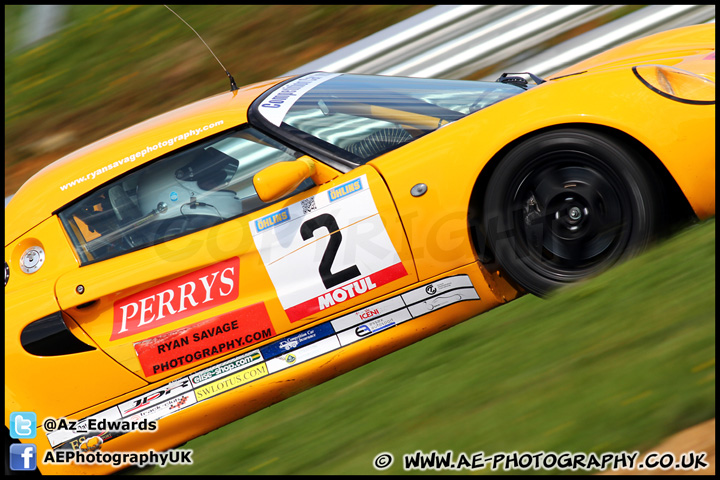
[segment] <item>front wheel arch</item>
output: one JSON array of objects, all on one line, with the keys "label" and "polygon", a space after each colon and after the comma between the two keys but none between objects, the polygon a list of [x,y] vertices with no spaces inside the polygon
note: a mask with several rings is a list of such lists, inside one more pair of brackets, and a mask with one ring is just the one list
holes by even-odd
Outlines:
[{"label": "front wheel arch", "polygon": [[[529,133],[512,141],[494,155],[485,166],[476,180],[472,192],[468,208],[468,222],[471,239],[478,260],[491,270],[503,269],[498,263],[492,248],[489,244],[483,223],[484,197],[491,178],[497,169],[502,159],[517,146],[539,136],[560,130],[575,130],[597,135],[610,139],[617,144],[634,152],[640,167],[653,176],[653,181],[658,187],[658,197],[663,200],[660,209],[662,213],[655,236],[662,237],[697,219],[689,203],[677,184],[662,163],[645,145],[626,133],[603,125],[580,123],[573,123],[549,127]],[[521,285],[514,285],[522,290]]]}]

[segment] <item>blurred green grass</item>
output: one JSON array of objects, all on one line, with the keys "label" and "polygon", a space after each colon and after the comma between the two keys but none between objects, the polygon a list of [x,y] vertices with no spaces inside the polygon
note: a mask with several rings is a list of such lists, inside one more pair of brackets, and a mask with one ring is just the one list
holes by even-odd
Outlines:
[{"label": "blurred green grass", "polygon": [[644,254],[588,282],[565,289],[546,301],[528,295],[187,443],[184,447],[194,450],[192,467],[145,468],[140,474],[373,474],[372,459],[381,452],[390,452],[396,457],[393,466],[382,473],[402,474],[402,455],[417,452],[478,452],[595,452],[646,451],[670,435],[715,416],[715,218],[689,228]]},{"label": "blurred green grass", "polygon": [[[556,451],[618,451],[650,448],[669,435],[715,415],[715,220],[689,229],[645,255],[623,265],[590,282],[566,290],[547,302],[529,295],[188,443],[194,451],[195,466],[147,469],[141,473],[332,474],[376,474],[371,463],[376,454],[387,450],[395,455],[395,464],[384,473],[402,473],[401,456],[418,450],[443,452]],[[146,118],[229,88],[224,73],[194,34],[162,6],[71,5],[69,27],[31,49],[19,49],[17,38],[22,5],[5,5],[5,104],[6,168],[45,152],[37,140],[66,133],[56,151],[71,150]],[[404,6],[379,5],[217,6],[171,6],[203,36],[240,85],[276,76],[424,10],[428,5]]]},{"label": "blurred green grass", "polygon": [[[103,106],[101,100],[126,92],[134,92],[135,108],[168,102],[167,94],[179,94],[178,105],[230,88],[222,70],[192,31],[161,5],[70,5],[67,27],[45,41],[26,49],[18,48],[23,5],[6,6],[5,33],[6,122],[16,120],[20,114],[29,110],[51,110],[65,103],[81,111],[91,105]],[[171,7],[199,32],[241,85],[277,76],[314,58],[304,51],[324,42],[330,44],[330,51],[354,38],[362,38],[383,26],[420,10],[388,6],[368,7],[353,12],[346,6],[285,6],[239,5],[181,6]],[[127,88],[143,85],[143,89]],[[189,62],[193,67],[181,67]]]}]

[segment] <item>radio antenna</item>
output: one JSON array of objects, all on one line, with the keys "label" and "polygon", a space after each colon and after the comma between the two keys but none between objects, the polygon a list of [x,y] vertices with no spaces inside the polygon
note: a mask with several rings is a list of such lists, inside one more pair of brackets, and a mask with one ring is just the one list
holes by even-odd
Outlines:
[{"label": "radio antenna", "polygon": [[179,15],[168,6],[163,5],[168,9],[192,30],[198,37],[210,52],[220,65],[225,72],[230,81],[231,85],[231,92],[239,89],[233,77],[220,61],[214,53],[207,44],[192,26],[191,26]]}]

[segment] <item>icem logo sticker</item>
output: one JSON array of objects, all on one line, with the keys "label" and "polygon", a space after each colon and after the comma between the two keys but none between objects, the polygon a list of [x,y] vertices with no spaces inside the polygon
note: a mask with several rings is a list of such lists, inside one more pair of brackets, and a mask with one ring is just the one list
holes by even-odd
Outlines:
[{"label": "icem logo sticker", "polygon": [[356,326],[355,332],[357,336],[362,337],[369,335],[373,332],[372,331],[367,325],[361,325],[357,327]]}]

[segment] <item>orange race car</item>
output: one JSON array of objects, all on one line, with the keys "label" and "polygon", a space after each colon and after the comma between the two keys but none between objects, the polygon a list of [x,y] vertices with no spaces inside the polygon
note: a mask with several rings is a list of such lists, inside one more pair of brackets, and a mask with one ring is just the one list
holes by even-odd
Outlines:
[{"label": "orange race car", "polygon": [[313,73],[259,83],[218,95],[149,120],[94,143],[46,167],[22,186],[5,210],[5,440],[20,462],[34,462],[42,473],[102,473],[145,461],[142,452],[162,452],[526,293],[545,295],[555,288],[599,273],[642,249],[657,236],[688,219],[713,217],[715,210],[715,28],[712,24],[671,30],[618,47],[544,79],[528,74],[507,74],[492,82]]}]

